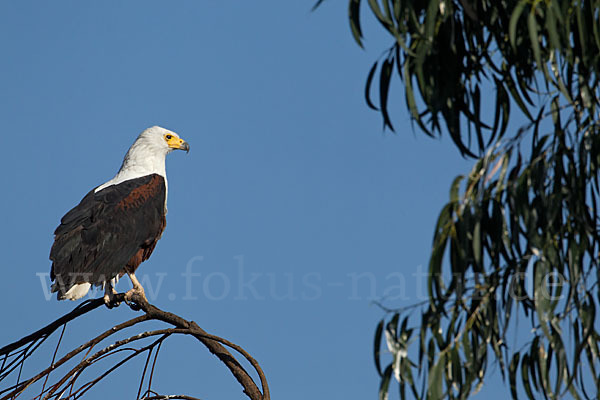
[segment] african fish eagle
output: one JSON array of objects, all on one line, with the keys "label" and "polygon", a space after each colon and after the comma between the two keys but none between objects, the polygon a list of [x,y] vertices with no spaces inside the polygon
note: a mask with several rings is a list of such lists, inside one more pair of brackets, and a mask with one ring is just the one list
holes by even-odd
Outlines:
[{"label": "african fish eagle", "polygon": [[50,252],[52,289],[59,299],[76,300],[86,295],[92,285],[105,287],[104,301],[108,306],[112,301],[116,292],[113,287],[115,280],[127,273],[134,287],[125,295],[139,294],[145,299],[143,288],[135,276],[135,271],[142,262],[149,258],[162,234],[166,224],[167,181],[165,162],[166,155],[175,149],[189,151],[189,145],[175,133],[161,127],[155,126],[144,130],[129,149],[118,172],[115,177],[90,191],[79,204],[65,214],[55,232],[55,239]]}]

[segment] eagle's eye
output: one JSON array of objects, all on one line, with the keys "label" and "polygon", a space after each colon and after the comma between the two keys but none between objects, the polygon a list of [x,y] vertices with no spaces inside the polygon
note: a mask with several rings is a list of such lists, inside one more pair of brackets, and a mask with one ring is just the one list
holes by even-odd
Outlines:
[{"label": "eagle's eye", "polygon": [[172,139],[172,135],[167,135],[165,136],[167,140],[171,140]]}]

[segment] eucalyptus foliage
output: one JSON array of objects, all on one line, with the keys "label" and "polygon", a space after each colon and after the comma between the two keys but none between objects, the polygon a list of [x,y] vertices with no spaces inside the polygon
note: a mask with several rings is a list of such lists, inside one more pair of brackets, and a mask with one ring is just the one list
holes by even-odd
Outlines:
[{"label": "eucalyptus foliage", "polygon": [[[386,398],[397,380],[400,396],[420,399],[465,398],[481,389],[492,365],[500,372],[512,397],[545,398],[598,398],[600,394],[600,336],[595,312],[600,300],[600,235],[598,224],[600,145],[599,105],[600,35],[600,0],[428,0],[365,0],[362,10],[368,9],[390,35],[391,46],[373,65],[366,79],[366,104],[381,113],[385,127],[394,130],[388,99],[394,77],[403,89],[406,106],[419,129],[429,136],[449,135],[462,154],[476,160],[470,174],[457,177],[452,184],[448,203],[441,210],[435,230],[428,273],[428,299],[425,305],[393,310],[376,327],[374,349],[375,366],[381,377],[380,398]],[[361,27],[361,0],[349,0],[349,18],[352,35],[362,48],[364,40]],[[530,122],[514,129],[515,116]]]}]

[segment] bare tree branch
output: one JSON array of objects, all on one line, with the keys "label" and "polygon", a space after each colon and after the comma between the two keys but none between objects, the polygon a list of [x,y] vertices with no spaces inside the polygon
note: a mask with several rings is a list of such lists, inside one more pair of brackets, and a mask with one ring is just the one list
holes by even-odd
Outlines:
[{"label": "bare tree branch", "polygon": [[[174,334],[192,335],[199,341],[225,365],[243,388],[243,392],[252,400],[271,400],[266,378],[258,362],[240,346],[220,337],[209,334],[192,321],[188,321],[174,314],[162,310],[148,303],[145,299],[135,295],[125,298],[125,294],[117,294],[115,300],[121,302],[126,300],[132,310],[142,310],[144,314],[110,328],[56,360],[67,323],[95,309],[104,304],[103,299],[96,299],[84,303],[72,311],[41,329],[23,338],[0,349],[0,357],[2,361],[0,369],[0,384],[18,368],[21,371],[25,362],[45,340],[62,326],[62,331],[54,352],[50,366],[30,378],[20,381],[20,372],[16,384],[8,387],[0,388],[0,400],[15,399],[39,381],[41,385],[41,391],[34,399],[77,399],[115,370],[137,356],[147,353],[137,395],[139,400],[162,399],[199,399],[185,395],[161,395],[152,390],[151,386],[159,351],[163,341]],[[99,350],[91,353],[95,346],[119,332],[150,320],[162,321],[174,327],[143,332],[127,338],[115,341]],[[130,353],[103,370],[99,375],[80,386],[76,387],[78,378],[87,370],[101,360],[116,357],[125,353]],[[255,370],[260,380],[262,392],[248,373],[226,347],[230,348],[241,354]],[[85,351],[83,359],[65,372],[64,365]],[[147,390],[141,394],[150,361],[154,353],[154,358],[150,371]],[[49,384],[51,373],[62,368],[60,378],[53,383]],[[156,336],[160,336],[149,344],[136,348],[135,343]]]},{"label": "bare tree branch", "polygon": [[105,304],[102,298],[99,299],[89,300],[81,304],[72,311],[49,324],[45,327],[27,336],[26,336],[15,342],[5,346],[0,349],[0,357],[8,354],[14,350],[20,348],[26,344],[45,338],[50,335],[56,330],[70,321],[99,307]]}]

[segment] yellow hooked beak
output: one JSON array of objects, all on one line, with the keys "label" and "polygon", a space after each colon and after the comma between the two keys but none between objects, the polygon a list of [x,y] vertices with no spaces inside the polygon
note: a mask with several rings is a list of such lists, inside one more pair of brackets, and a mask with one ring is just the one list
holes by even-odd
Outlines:
[{"label": "yellow hooked beak", "polygon": [[169,147],[173,149],[182,150],[189,152],[190,147],[188,143],[184,140],[174,135],[167,135],[166,140]]}]

